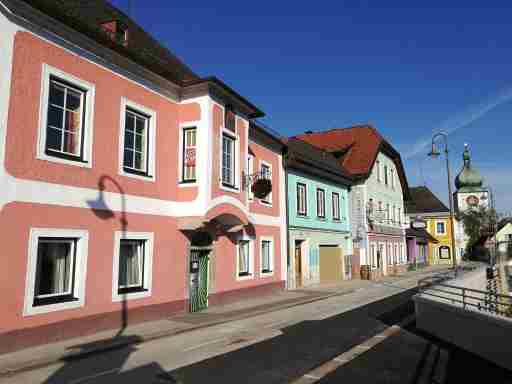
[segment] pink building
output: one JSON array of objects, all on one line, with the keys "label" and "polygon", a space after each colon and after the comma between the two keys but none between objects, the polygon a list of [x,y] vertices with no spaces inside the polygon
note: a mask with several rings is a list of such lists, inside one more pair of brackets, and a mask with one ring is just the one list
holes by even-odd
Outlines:
[{"label": "pink building", "polygon": [[85,1],[61,2],[46,0],[30,3],[19,0],[0,0],[0,186],[0,225],[5,246],[1,256],[0,289],[5,293],[0,303],[0,353],[38,344],[118,327],[132,323],[162,318],[177,312],[201,310],[207,306],[283,288],[286,274],[284,181],[281,140],[253,121],[264,113],[216,78],[200,78],[119,11],[107,4],[92,8]]}]

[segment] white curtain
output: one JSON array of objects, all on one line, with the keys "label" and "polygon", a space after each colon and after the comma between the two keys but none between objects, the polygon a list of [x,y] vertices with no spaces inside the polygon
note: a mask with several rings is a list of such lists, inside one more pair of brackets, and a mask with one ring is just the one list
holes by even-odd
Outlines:
[{"label": "white curtain", "polygon": [[248,241],[240,241],[239,246],[239,273],[247,273],[249,272],[248,267],[249,249],[249,245]]},{"label": "white curtain", "polygon": [[131,287],[141,285],[141,264],[140,260],[141,256],[140,251],[140,244],[136,242],[122,241],[120,249],[119,272],[119,287]]},{"label": "white curtain", "polygon": [[69,292],[70,288],[71,258],[71,243],[63,242],[59,242],[41,241],[38,250],[38,270],[36,280],[36,295],[40,296],[60,294]]},{"label": "white curtain", "polygon": [[270,271],[270,242],[266,241],[265,240],[262,244],[262,269],[266,271]]},{"label": "white curtain", "polygon": [[52,253],[51,256],[54,260],[53,267],[53,285],[52,293],[63,293],[68,292],[69,288],[70,258],[70,243],[61,243],[55,245],[49,249]]}]

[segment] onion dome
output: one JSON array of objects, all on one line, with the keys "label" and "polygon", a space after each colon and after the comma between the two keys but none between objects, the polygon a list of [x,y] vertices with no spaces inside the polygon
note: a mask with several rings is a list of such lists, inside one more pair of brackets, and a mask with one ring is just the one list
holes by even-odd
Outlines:
[{"label": "onion dome", "polygon": [[458,190],[463,192],[468,191],[481,190],[483,183],[483,179],[479,172],[471,166],[471,160],[468,146],[469,145],[465,144],[465,148],[463,154],[463,158],[464,164],[462,169],[455,179],[455,185]]}]

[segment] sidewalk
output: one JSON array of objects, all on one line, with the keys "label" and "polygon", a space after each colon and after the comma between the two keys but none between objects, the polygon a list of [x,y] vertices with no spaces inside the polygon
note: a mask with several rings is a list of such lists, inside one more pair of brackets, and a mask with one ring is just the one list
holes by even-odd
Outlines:
[{"label": "sidewalk", "polygon": [[381,283],[388,283],[417,278],[446,269],[446,266],[433,266],[406,273],[400,276],[386,277],[378,281],[352,280],[329,284],[320,284],[251,299],[244,300],[230,304],[211,307],[203,312],[179,314],[159,321],[148,322],[127,327],[122,335],[117,335],[117,330],[107,331],[88,336],[71,339],[60,342],[29,348],[8,354],[0,355],[0,377],[11,373],[34,369],[54,364],[58,362],[82,358],[89,355],[157,339],[171,336],[268,313],[306,304],[336,296],[347,295],[357,290],[366,288]]}]

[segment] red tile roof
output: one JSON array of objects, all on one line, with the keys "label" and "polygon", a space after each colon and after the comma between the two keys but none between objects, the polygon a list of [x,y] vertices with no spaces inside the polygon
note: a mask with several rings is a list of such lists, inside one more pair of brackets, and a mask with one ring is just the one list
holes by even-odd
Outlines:
[{"label": "red tile roof", "polygon": [[400,155],[386,139],[371,125],[359,125],[347,128],[338,128],[332,129],[322,132],[312,132],[295,136],[295,137],[316,147],[332,153],[338,158],[341,165],[350,175],[359,178],[366,179],[370,174],[379,151],[383,151],[387,155],[393,160],[397,168],[397,172],[401,182],[405,200],[409,200],[409,190],[404,168],[401,159]]},{"label": "red tile roof", "polygon": [[344,168],[354,175],[368,174],[370,172],[381,145],[384,139],[375,128],[369,125],[361,125],[348,128],[337,128],[322,132],[317,132],[299,135],[296,137],[326,151],[343,154],[340,158],[341,163]]}]

